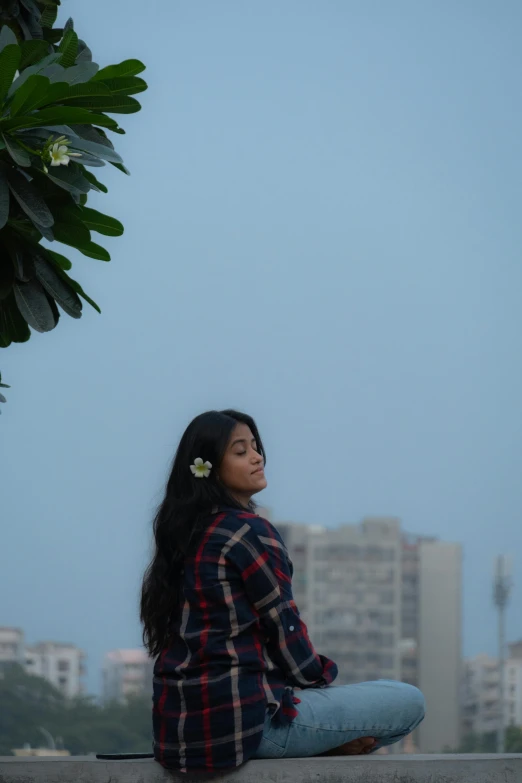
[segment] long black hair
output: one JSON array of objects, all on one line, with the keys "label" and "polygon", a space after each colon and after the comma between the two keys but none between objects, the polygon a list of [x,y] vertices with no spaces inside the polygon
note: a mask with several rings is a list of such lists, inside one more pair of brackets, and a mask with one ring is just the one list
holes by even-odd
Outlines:
[{"label": "long black hair", "polygon": [[[219,479],[219,468],[233,430],[239,422],[246,424],[250,429],[257,443],[257,449],[265,460],[265,454],[256,424],[250,416],[233,410],[210,411],[197,416],[189,425],[182,436],[173,463],[164,498],[158,509],[153,522],[154,550],[152,559],[144,575],[141,593],[140,616],[143,626],[143,642],[151,656],[157,656],[167,644],[173,621],[179,618],[181,603],[181,575],[186,556],[194,550],[209,514],[215,506],[241,507],[238,501],[231,497]],[[189,468],[198,457],[213,464],[208,479],[195,479]],[[254,510],[255,506],[251,501],[250,509]]]}]

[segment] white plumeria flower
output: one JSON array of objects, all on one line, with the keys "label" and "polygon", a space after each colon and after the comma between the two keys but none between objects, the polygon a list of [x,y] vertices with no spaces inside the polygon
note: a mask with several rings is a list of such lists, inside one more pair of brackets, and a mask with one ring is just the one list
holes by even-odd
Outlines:
[{"label": "white plumeria flower", "polygon": [[50,150],[51,159],[50,166],[68,165],[71,158],[80,157],[82,153],[74,153],[70,152],[66,144],[60,144],[59,141],[54,143]]},{"label": "white plumeria flower", "polygon": [[193,474],[195,478],[207,478],[210,474],[212,468],[212,464],[208,461],[204,461],[200,458],[196,458],[193,465],[190,466],[190,469]]}]

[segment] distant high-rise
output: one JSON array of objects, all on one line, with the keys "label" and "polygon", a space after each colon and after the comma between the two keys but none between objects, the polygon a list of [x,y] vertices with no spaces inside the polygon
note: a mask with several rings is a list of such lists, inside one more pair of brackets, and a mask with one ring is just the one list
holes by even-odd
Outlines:
[{"label": "distant high-rise", "polygon": [[459,691],[462,667],[462,549],[460,544],[420,539],[418,544],[419,558],[418,641],[418,684],[425,696],[427,704],[427,715],[419,729],[419,747],[424,752],[439,752],[448,747],[456,748],[460,740],[460,708]]},{"label": "distant high-rise", "polygon": [[22,666],[24,665],[24,633],[20,628],[6,627],[0,627],[0,673],[8,664],[17,663]]},{"label": "distant high-rise", "polygon": [[[482,654],[464,661],[461,692],[462,706],[462,734],[484,734],[494,732],[498,729],[500,704],[499,695],[499,663],[498,658]],[[522,727],[522,641],[509,645],[509,656],[505,666],[504,693],[504,726],[516,725]]]},{"label": "distant high-rise", "polygon": [[152,694],[152,682],[154,662],[143,649],[120,649],[107,652],[104,658],[102,673],[102,698],[104,702],[116,701],[120,703],[125,703],[129,697],[147,694]]},{"label": "distant high-rise", "polygon": [[306,595],[302,610],[314,642],[323,652],[336,660],[340,671],[338,682],[343,684],[383,678],[400,679],[401,553],[400,526],[398,520],[379,520],[367,519],[360,526],[345,525],[335,530],[277,525],[284,538],[289,539],[289,549],[294,565],[294,578],[297,605],[300,584]]},{"label": "distant high-rise", "polygon": [[43,677],[56,687],[67,699],[80,695],[84,692],[83,677],[85,673],[85,653],[75,645],[49,641],[26,647],[25,652],[25,668],[28,673]]},{"label": "distant high-rise", "polygon": [[461,545],[406,535],[401,531],[400,520],[393,518],[367,518],[359,525],[344,525],[336,529],[287,523],[275,523],[288,546],[294,566],[294,595],[316,645],[339,664],[339,684],[378,679],[397,679],[416,685],[424,692],[428,706],[427,717],[418,732],[417,743],[423,752],[437,752],[459,742],[460,720],[458,696],[461,668]]},{"label": "distant high-rise", "polygon": [[53,685],[68,699],[83,693],[83,677],[85,673],[85,653],[74,645],[51,641],[47,642],[41,642],[31,646],[25,644],[24,633],[21,629],[6,627],[0,627],[0,671],[8,665],[16,663],[25,669],[28,674],[39,676],[45,679]]}]

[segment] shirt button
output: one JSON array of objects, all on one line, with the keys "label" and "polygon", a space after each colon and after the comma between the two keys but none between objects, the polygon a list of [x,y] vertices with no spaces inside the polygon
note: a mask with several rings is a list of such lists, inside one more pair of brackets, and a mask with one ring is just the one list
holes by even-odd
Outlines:
[{"label": "shirt button", "polygon": [[289,629],[292,633],[294,630],[294,626],[290,626]]}]

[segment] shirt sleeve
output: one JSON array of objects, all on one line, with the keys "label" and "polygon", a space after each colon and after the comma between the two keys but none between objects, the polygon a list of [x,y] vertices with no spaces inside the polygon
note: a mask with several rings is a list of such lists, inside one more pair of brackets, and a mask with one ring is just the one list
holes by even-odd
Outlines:
[{"label": "shirt sleeve", "polygon": [[279,535],[270,523],[260,518],[256,518],[255,528],[247,522],[238,541],[229,553],[240,572],[247,597],[259,617],[267,638],[267,649],[271,658],[280,668],[293,686],[301,688],[323,687],[334,681],[338,672],[336,664],[326,657],[317,654],[309,638],[306,625],[301,618],[293,597],[291,581],[292,574],[291,565]]}]

